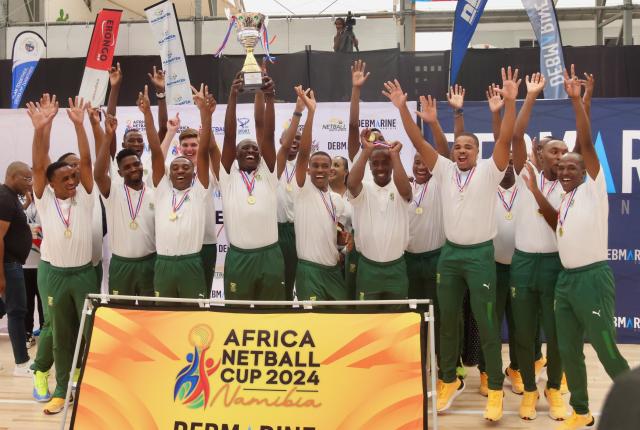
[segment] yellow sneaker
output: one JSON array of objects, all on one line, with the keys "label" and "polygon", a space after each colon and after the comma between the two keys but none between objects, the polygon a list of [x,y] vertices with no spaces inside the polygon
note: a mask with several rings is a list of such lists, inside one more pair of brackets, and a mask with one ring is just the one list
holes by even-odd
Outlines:
[{"label": "yellow sneaker", "polygon": [[57,414],[64,409],[65,399],[58,397],[53,397],[45,406],[43,412],[47,415],[52,415]]},{"label": "yellow sneaker", "polygon": [[456,380],[450,383],[442,382],[440,389],[437,394],[437,411],[442,412],[448,409],[452,404],[454,399],[461,394],[465,387],[465,385],[463,381],[457,378]]},{"label": "yellow sneaker", "polygon": [[561,394],[565,394],[569,393],[568,385],[566,377],[566,375],[563,371],[563,374],[560,387],[560,392]]},{"label": "yellow sneaker", "polygon": [[487,397],[488,395],[488,376],[486,372],[481,372],[480,375],[480,381],[479,392],[482,396]]},{"label": "yellow sneaker", "polygon": [[549,403],[549,416],[553,419],[559,421],[563,420],[567,418],[567,409],[561,394],[561,391],[556,389],[545,389],[544,393],[548,403]]},{"label": "yellow sneaker", "polygon": [[494,390],[488,389],[488,397],[486,407],[484,414],[484,419],[491,421],[497,421],[501,419],[503,414],[503,402],[504,394],[502,390]]},{"label": "yellow sneaker", "polygon": [[585,415],[580,415],[573,412],[573,414],[561,424],[555,428],[558,430],[574,430],[587,429],[594,426],[595,422],[593,417],[589,412]]},{"label": "yellow sneaker", "polygon": [[537,417],[536,406],[539,396],[537,390],[532,392],[524,391],[523,395],[519,409],[519,416],[524,420],[533,420]]},{"label": "yellow sneaker", "polygon": [[511,368],[510,366],[505,369],[505,374],[509,380],[512,388],[512,392],[519,395],[523,394],[524,390],[524,384],[520,372]]},{"label": "yellow sneaker", "polygon": [[444,383],[440,378],[438,378],[436,384],[436,393],[439,393]]},{"label": "yellow sneaker", "polygon": [[540,359],[536,360],[534,364],[535,374],[535,379],[536,383],[539,381],[542,371],[546,366],[547,365],[547,361],[546,357],[542,356]]}]

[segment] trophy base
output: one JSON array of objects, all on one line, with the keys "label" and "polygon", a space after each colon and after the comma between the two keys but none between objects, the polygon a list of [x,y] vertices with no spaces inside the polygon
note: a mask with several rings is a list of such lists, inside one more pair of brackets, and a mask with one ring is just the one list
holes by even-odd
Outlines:
[{"label": "trophy base", "polygon": [[263,85],[262,76],[262,72],[243,72],[242,75],[243,76],[244,90],[246,92],[255,92],[260,89]]}]

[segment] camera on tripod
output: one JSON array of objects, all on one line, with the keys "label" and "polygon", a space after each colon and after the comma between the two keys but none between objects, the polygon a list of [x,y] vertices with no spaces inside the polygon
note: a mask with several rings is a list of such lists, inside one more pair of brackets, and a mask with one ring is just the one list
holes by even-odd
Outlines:
[{"label": "camera on tripod", "polygon": [[345,30],[349,32],[353,32],[353,26],[357,25],[356,24],[356,20],[353,16],[351,11],[348,11],[348,13],[345,20]]}]

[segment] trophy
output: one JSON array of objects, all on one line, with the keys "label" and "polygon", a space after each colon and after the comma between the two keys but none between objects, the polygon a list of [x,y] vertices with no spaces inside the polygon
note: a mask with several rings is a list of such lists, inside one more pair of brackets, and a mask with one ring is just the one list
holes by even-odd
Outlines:
[{"label": "trophy", "polygon": [[246,52],[246,57],[241,71],[243,79],[245,91],[254,92],[262,87],[262,71],[260,66],[259,66],[253,53],[256,45],[260,38],[262,27],[265,21],[265,15],[253,12],[242,12],[235,15],[237,26],[237,38],[244,48]]}]

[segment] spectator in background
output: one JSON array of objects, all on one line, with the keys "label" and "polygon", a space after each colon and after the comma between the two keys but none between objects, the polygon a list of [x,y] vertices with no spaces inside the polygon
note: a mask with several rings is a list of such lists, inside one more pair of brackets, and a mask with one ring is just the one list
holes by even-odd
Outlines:
[{"label": "spectator in background", "polygon": [[640,428],[640,404],[636,401],[628,401],[640,397],[640,366],[630,372],[625,373],[615,379],[615,382],[608,395],[603,408],[599,425],[597,430],[635,430]]},{"label": "spectator in background", "polygon": [[354,48],[358,49],[358,41],[354,34],[351,26],[347,26],[345,19],[340,17],[335,20],[336,34],[334,37],[334,52],[353,52]]}]

